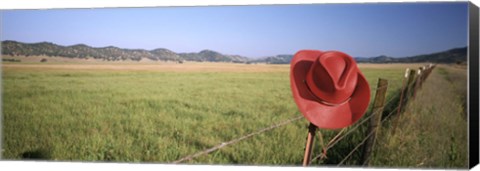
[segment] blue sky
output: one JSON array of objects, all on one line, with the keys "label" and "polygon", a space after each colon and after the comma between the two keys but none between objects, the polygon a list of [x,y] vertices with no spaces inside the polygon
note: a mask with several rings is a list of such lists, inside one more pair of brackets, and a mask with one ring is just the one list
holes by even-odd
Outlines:
[{"label": "blue sky", "polygon": [[384,55],[399,57],[435,52],[467,45],[468,3],[464,2],[453,3],[393,3],[290,5],[254,6],[186,7],[130,8],[79,9],[33,10],[5,10],[1,12],[1,40],[13,40],[30,43],[46,41],[62,45],[72,45],[81,43],[96,47],[115,46],[122,48],[143,49],[167,48],[176,52],[197,52],[207,48],[226,54],[236,54],[254,58],[282,54],[292,54],[302,49],[339,50],[356,57],[361,56],[366,57]]}]

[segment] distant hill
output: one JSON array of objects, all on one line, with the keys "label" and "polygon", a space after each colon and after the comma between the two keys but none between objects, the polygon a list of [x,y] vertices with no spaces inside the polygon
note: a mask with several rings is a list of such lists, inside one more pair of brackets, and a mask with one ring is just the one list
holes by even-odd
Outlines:
[{"label": "distant hill", "polygon": [[[459,48],[456,48],[445,51],[430,54],[426,54],[407,57],[391,57],[384,55],[373,57],[359,57],[353,58],[359,63],[416,63],[420,62],[443,63],[465,63],[467,60],[467,47],[463,47]],[[266,57],[260,59],[254,60],[251,62],[259,62],[273,64],[289,64],[294,55],[278,55],[276,56]]]},{"label": "distant hill", "polygon": [[[153,50],[135,49],[125,49],[112,46],[96,48],[84,44],[80,44],[69,46],[63,46],[54,44],[49,42],[31,43],[25,43],[7,40],[1,42],[2,55],[19,56],[42,56],[76,58],[93,58],[98,60],[111,61],[124,61],[126,60],[139,61],[144,58],[156,61],[176,61],[223,62],[246,63],[288,64],[292,61],[293,55],[288,54],[272,56],[256,59],[250,59],[246,57],[238,55],[227,55],[211,50],[203,50],[197,53],[177,53],[164,48],[158,48]],[[356,57],[355,60],[360,63],[415,63],[420,62],[443,63],[465,63],[467,60],[467,47],[461,47],[435,53],[405,57],[391,57],[383,55],[375,57]]]},{"label": "distant hill", "polygon": [[360,57],[355,58],[356,61],[360,63],[364,62],[373,63],[417,63],[421,62],[442,63],[465,63],[467,60],[467,47],[462,47],[460,48],[456,48],[445,51],[435,53],[419,55],[407,57],[403,57],[399,58],[389,57],[384,55],[376,57],[372,57],[368,58]]},{"label": "distant hill", "polygon": [[262,58],[255,60],[251,61],[254,62],[259,63],[276,64],[289,64],[291,61],[293,57],[293,55],[276,55],[278,56],[273,56]]},{"label": "distant hill", "polygon": [[385,55],[380,55],[382,56],[372,57],[359,57],[353,58],[357,61],[356,62],[362,63],[360,62],[378,63],[383,63],[398,62],[398,59],[391,57],[389,57]]},{"label": "distant hill", "polygon": [[109,61],[122,61],[126,60],[139,61],[143,58],[145,58],[156,61],[198,61],[221,62],[239,62],[243,63],[248,61],[249,59],[245,57],[237,55],[226,55],[210,50],[206,50],[196,53],[176,53],[170,50],[162,48],[155,49],[150,51],[142,49],[125,49],[112,46],[97,48],[81,44],[70,46],[63,46],[54,44],[49,42],[31,43],[24,43],[13,41],[2,41],[1,46],[3,55],[20,56],[47,56],[54,57],[52,56],[72,58],[91,58]]},{"label": "distant hill", "polygon": [[237,55],[225,55],[215,51],[209,50],[203,50],[198,53],[180,53],[178,54],[182,59],[190,61],[195,61],[222,62],[228,62],[243,63],[248,61],[249,59],[245,57]]}]

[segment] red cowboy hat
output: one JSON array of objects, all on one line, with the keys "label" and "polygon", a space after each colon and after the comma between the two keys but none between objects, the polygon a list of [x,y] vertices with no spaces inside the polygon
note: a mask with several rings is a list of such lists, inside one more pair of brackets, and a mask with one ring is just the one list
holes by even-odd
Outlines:
[{"label": "red cowboy hat", "polygon": [[361,73],[352,57],[344,53],[336,51],[327,51],[325,52],[313,50],[301,50],[295,54],[291,62],[291,66],[290,81],[294,99],[301,113],[312,123],[320,128],[334,129],[346,127],[352,124],[361,118],[366,111],[370,100],[370,91],[368,83],[362,73]]}]

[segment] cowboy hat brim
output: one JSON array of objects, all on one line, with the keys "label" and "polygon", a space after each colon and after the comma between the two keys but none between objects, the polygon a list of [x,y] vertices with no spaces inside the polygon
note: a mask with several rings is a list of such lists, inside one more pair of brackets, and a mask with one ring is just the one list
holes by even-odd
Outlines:
[{"label": "cowboy hat brim", "polygon": [[294,99],[299,109],[306,119],[315,125],[320,128],[333,129],[343,128],[352,124],[359,120],[363,115],[368,107],[370,99],[370,91],[368,83],[363,75],[359,71],[358,74],[357,85],[350,99],[343,103],[333,106],[321,103],[317,101],[315,96],[311,93],[306,84],[305,81],[309,69],[313,63],[323,52],[314,50],[302,50],[295,54],[291,62],[291,70],[290,77],[291,87]]}]

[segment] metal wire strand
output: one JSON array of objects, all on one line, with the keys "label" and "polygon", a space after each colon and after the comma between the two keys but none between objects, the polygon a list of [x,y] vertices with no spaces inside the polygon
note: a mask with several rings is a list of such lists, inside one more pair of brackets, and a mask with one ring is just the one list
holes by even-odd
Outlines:
[{"label": "metal wire strand", "polygon": [[[365,118],[361,121],[356,124],[355,127],[352,128],[347,131],[344,135],[340,136],[346,129],[345,128],[340,131],[335,137],[331,139],[324,149],[324,151],[328,151],[331,148],[341,140],[358,128],[358,127],[364,123],[369,120],[369,118],[373,117],[374,116],[372,113],[371,115]],[[327,156],[323,157],[322,158],[322,154],[316,156],[310,161],[312,162],[318,159],[323,159]]]},{"label": "metal wire strand", "polygon": [[[323,137],[321,138],[322,144],[321,142],[322,146],[322,154],[318,155],[311,160],[310,160],[309,164],[310,164],[314,161],[318,159],[321,160],[328,157],[327,156],[326,154],[328,149],[326,147],[330,146],[331,143],[333,143],[333,141],[339,137],[346,129],[347,128],[344,128],[336,134],[327,144],[328,145],[324,145],[323,142]],[[322,136],[321,133],[320,136]]]},{"label": "metal wire strand", "polygon": [[371,91],[374,91],[388,88],[388,85],[384,85],[384,86],[373,88],[372,87]]},{"label": "metal wire strand", "polygon": [[258,134],[268,131],[281,126],[286,125],[294,121],[296,121],[304,117],[302,116],[298,116],[282,122],[277,124],[274,124],[270,126],[251,133],[235,139],[231,140],[227,142],[223,142],[211,148],[207,149],[203,151],[198,152],[194,154],[186,156],[171,163],[176,164],[186,161],[187,161],[200,156],[206,154],[210,153],[224,147],[246,139]]},{"label": "metal wire strand", "polygon": [[[372,131],[358,144],[357,145],[352,151],[351,149],[350,153],[336,166],[339,166],[343,164],[359,147],[364,144],[367,139],[371,136],[373,135],[374,131]],[[383,123],[384,122],[391,116],[392,113],[393,115],[393,111],[395,111],[394,109],[392,112],[388,114],[385,118],[383,118],[381,122]],[[399,106],[395,107],[398,108],[398,107]]]},{"label": "metal wire strand", "polygon": [[[278,124],[274,124],[270,126],[251,133],[235,139],[231,140],[227,142],[224,142],[213,147],[182,158],[173,162],[174,164],[179,163],[193,159],[202,155],[210,153],[224,147],[246,139],[259,134],[290,123],[297,120],[303,118],[303,116],[298,116],[282,122]],[[322,159],[326,158],[326,151],[334,146],[344,138],[350,134],[358,128],[372,117],[375,115],[372,111],[370,115],[361,121],[357,123],[355,127],[351,128],[349,131],[342,135],[343,132],[345,132],[346,128],[343,129],[339,132],[324,146],[323,142],[323,138],[321,136],[323,153],[317,156],[310,161],[310,163],[318,159]],[[372,130],[362,141],[362,142],[357,145],[338,165],[343,164],[353,153],[355,151],[373,134]],[[400,106],[396,106],[386,117],[382,119],[382,123],[386,121],[399,107]],[[374,91],[382,89],[388,88],[388,85],[387,85],[375,88],[372,88],[371,91]],[[411,83],[405,86],[405,88],[411,88],[412,85],[417,83],[417,80],[414,79]],[[395,99],[393,97],[383,105],[386,106]]]},{"label": "metal wire strand", "polygon": [[361,142],[351,151],[350,152],[337,166],[339,166],[343,164],[358,148],[364,143],[365,143],[366,140],[372,136],[374,132],[372,131],[361,141],[363,142]]},{"label": "metal wire strand", "polygon": [[[351,133],[355,130],[362,124],[371,118],[374,114],[372,113],[369,117],[365,118],[362,122],[358,123],[355,127],[348,131],[347,133],[336,140],[335,140],[339,134],[333,138],[332,137],[331,143],[329,142],[330,145],[327,145],[327,150],[332,147],[342,139],[346,136]],[[373,135],[373,131],[372,131],[358,144],[354,148],[338,165],[339,166],[343,164],[361,145],[365,143],[365,142],[369,137]],[[397,105],[394,109],[392,109],[390,113],[384,118],[382,118],[381,123],[382,123],[386,122],[388,118],[392,116],[392,114],[401,106]],[[405,86],[405,89],[409,88],[413,88],[412,85],[417,84],[418,80],[414,79],[411,83]],[[319,158],[322,159],[327,157],[322,154],[317,156],[310,162]],[[393,100],[395,98],[392,98],[384,104],[384,106],[388,106]],[[371,89],[374,90],[382,89],[387,86],[381,86],[383,87],[379,87],[376,89]]]}]

